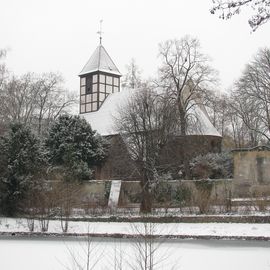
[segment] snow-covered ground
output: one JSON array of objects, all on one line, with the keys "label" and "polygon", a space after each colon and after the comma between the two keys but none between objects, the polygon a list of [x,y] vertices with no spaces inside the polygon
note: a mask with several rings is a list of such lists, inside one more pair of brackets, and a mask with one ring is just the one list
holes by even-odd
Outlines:
[{"label": "snow-covered ground", "polygon": [[[151,233],[161,235],[192,235],[196,236],[200,235],[221,236],[233,236],[237,237],[239,236],[266,237],[270,237],[270,224],[246,223],[172,223],[156,223],[152,229]],[[111,222],[91,222],[73,221],[69,223],[68,233],[84,233],[113,234],[130,234],[143,233],[144,227],[143,223],[112,222]],[[27,221],[24,219],[0,218],[0,232],[28,232]],[[60,221],[54,220],[49,223],[48,233],[62,233]],[[35,232],[40,232],[41,230],[38,221],[35,221]]]},{"label": "snow-covered ground", "polygon": [[[81,269],[73,266],[75,262],[85,266],[87,259],[87,243],[89,243],[90,269],[105,270],[138,269],[137,260],[139,252],[138,247],[143,248],[144,241],[136,239],[93,238],[88,241],[86,237],[66,237],[56,238],[52,236],[47,237],[26,235],[28,236],[0,236],[0,269],[7,270],[42,270]],[[270,270],[270,241],[216,240],[191,240],[169,239],[154,240],[153,246],[155,251],[154,256],[154,261],[157,265],[156,269],[170,270],[174,269],[193,270],[229,270],[252,270],[256,269],[265,270]],[[210,223],[174,223],[152,224],[117,222],[88,222],[74,221],[69,223],[69,233],[93,233],[110,234],[119,233],[125,234],[150,233],[154,234],[187,235],[237,236],[263,236],[270,237],[270,224]],[[23,219],[0,218],[0,232],[28,232],[27,221]],[[48,233],[62,233],[60,221],[50,221]],[[39,222],[35,221],[35,232],[40,232]],[[118,267],[120,262],[122,268]]]},{"label": "snow-covered ground", "polygon": [[[247,241],[215,240],[206,241],[202,240],[166,240],[165,242],[156,244],[156,253],[154,256],[154,262],[159,264],[153,269],[161,269],[168,270],[172,269],[195,270],[252,270],[256,269],[261,270],[270,270],[269,242]],[[0,241],[0,269],[7,270],[51,270],[80,269],[75,267],[73,268],[75,260],[82,265],[86,265],[86,243],[77,239],[43,239],[33,238],[35,239],[24,238],[7,240],[2,238]],[[90,255],[90,265],[92,267],[97,262],[96,266],[90,269],[104,270],[121,269],[125,270],[132,269],[130,265],[138,269],[136,261],[138,251],[133,241],[117,239],[102,239],[96,238],[91,242]],[[122,261],[122,268],[115,267],[117,263]]]}]

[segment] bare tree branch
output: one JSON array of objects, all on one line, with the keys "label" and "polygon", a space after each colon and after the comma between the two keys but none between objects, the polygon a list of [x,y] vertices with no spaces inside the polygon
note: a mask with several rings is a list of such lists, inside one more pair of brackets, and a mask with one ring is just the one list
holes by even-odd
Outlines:
[{"label": "bare tree branch", "polygon": [[213,14],[220,13],[219,18],[224,19],[229,19],[233,16],[240,13],[242,8],[249,7],[254,11],[253,15],[252,16],[248,21],[249,24],[252,30],[253,31],[257,31],[258,27],[269,21],[270,17],[270,1],[268,0],[241,0],[235,1],[229,0],[231,1],[217,0],[212,0],[213,4],[213,8],[209,11]]}]

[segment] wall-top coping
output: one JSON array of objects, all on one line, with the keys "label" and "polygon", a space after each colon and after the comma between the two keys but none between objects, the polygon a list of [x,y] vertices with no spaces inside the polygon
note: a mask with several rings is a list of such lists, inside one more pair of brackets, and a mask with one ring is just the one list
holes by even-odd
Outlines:
[{"label": "wall-top coping", "polygon": [[270,147],[265,145],[259,145],[261,146],[257,146],[250,148],[240,148],[234,149],[230,152],[240,152],[255,151],[270,151]]}]

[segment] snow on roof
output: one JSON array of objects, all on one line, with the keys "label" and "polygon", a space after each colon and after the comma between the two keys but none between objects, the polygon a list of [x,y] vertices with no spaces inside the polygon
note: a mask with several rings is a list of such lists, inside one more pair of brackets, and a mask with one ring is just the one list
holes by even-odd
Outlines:
[{"label": "snow on roof", "polygon": [[[87,113],[80,115],[83,117],[91,124],[92,128],[98,132],[102,136],[114,135],[119,133],[116,129],[115,124],[115,120],[119,113],[119,108],[123,107],[128,101],[138,90],[130,89],[124,89],[120,92],[111,94],[106,98],[101,107],[98,111],[94,112]],[[199,127],[188,130],[188,135],[204,135],[221,136],[214,126],[212,124],[209,119],[205,114],[200,107],[196,105],[192,107],[192,113],[196,115],[197,123],[199,123]]]},{"label": "snow on roof", "polygon": [[94,112],[87,113],[80,115],[82,116],[89,122],[94,130],[97,130],[98,133],[103,136],[118,134],[118,133],[115,126],[114,125],[115,118],[116,118],[118,114],[119,106],[126,104],[129,99],[132,95],[132,91],[130,89],[126,89],[119,92],[118,92],[111,94],[107,97],[98,111]]},{"label": "snow on roof", "polygon": [[191,109],[189,113],[193,114],[196,119],[196,120],[193,124],[189,125],[192,127],[189,129],[187,133],[190,135],[209,135],[222,137],[221,136],[220,134],[210,121],[208,116],[206,110],[201,108],[202,105],[197,105],[195,104]]},{"label": "snow on roof", "polygon": [[101,71],[110,73],[121,76],[121,74],[109,55],[103,46],[100,44],[96,49],[78,76],[83,75],[89,73],[97,71]]}]

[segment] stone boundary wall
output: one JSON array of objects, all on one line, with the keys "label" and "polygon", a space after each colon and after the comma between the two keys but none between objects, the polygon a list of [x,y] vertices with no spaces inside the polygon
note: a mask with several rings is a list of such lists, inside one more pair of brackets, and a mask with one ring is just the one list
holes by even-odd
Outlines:
[{"label": "stone boundary wall", "polygon": [[[195,205],[202,204],[202,207],[206,207],[206,204],[213,202],[224,205],[229,198],[231,198],[232,183],[232,179],[219,179],[215,180],[177,180],[161,181],[153,187],[155,195],[153,199],[155,207],[176,207],[188,205]],[[100,201],[104,201],[103,207],[106,204],[110,191],[111,180],[93,180],[84,183],[84,185],[82,197],[84,201],[88,201],[90,206],[100,205]],[[118,203],[119,207],[130,207],[140,202],[141,191],[140,182],[138,181],[121,181],[121,189],[119,201]]]},{"label": "stone boundary wall", "polygon": [[235,197],[249,197],[247,196],[261,197],[270,196],[270,148],[266,146],[258,146],[253,148],[247,149],[236,149],[232,151],[234,160],[234,180],[233,193]]}]

